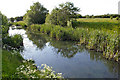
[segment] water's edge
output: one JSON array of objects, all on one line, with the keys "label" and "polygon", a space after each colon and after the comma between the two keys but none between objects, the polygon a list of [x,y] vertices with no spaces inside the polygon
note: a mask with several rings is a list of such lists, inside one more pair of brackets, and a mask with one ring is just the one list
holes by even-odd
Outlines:
[{"label": "water's edge", "polygon": [[58,72],[62,72],[64,77],[75,78],[117,78],[118,76],[118,64],[113,61],[109,61],[103,58],[102,55],[97,52],[92,51],[88,50],[85,49],[84,46],[78,46],[71,42],[65,41],[59,41],[53,40],[48,37],[44,35],[37,35],[26,33],[27,32],[23,29],[16,29],[12,30],[12,28],[10,28],[9,33],[9,35],[21,34],[23,38],[24,48],[24,49],[21,53],[24,59],[29,59],[31,58],[36,62],[34,63],[38,65],[36,66],[40,66],[42,64],[47,64],[48,66],[52,66],[54,71]]}]

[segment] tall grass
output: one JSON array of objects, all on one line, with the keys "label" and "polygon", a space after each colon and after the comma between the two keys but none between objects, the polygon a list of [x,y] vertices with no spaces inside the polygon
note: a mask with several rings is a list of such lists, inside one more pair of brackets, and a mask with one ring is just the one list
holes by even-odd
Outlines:
[{"label": "tall grass", "polygon": [[120,54],[120,50],[118,49],[119,45],[120,39],[119,40],[120,35],[118,35],[118,31],[110,30],[103,29],[101,30],[102,29],[86,28],[82,28],[84,27],[79,28],[75,28],[75,29],[71,27],[61,27],[57,25],[56,27],[56,25],[46,24],[41,25],[33,24],[35,25],[31,25],[28,29],[30,31],[34,33],[41,33],[48,34],[50,37],[55,38],[58,40],[64,40],[79,41],[79,44],[85,44],[86,46],[86,48],[91,49],[97,51],[99,51],[103,53],[103,57],[104,56],[108,59],[113,59],[117,61],[119,60],[118,57],[120,56],[119,52]]}]

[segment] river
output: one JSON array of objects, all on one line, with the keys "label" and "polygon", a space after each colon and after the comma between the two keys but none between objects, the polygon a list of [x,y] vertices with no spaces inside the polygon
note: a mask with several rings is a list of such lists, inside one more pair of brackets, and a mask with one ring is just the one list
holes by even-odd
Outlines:
[{"label": "river", "polygon": [[65,41],[59,41],[52,39],[47,36],[43,34],[39,35],[32,34],[27,32],[23,29],[13,29],[10,27],[9,31],[9,35],[11,36],[17,34],[21,34],[23,38],[24,48],[24,50],[20,52],[23,58],[26,59],[32,59],[34,60],[36,65],[39,66],[42,64],[47,64],[48,66],[52,66],[54,71],[57,72],[63,73],[63,76],[66,78],[118,78],[118,65],[117,63],[113,61],[109,61],[103,58],[101,54],[101,53],[88,50],[83,47],[85,46],[76,45],[75,42]]}]

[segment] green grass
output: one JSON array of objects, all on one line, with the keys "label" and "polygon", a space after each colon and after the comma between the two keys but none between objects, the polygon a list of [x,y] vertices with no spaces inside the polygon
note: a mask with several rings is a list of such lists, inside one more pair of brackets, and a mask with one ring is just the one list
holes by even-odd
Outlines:
[{"label": "green grass", "polygon": [[12,74],[13,76],[16,71],[16,68],[20,66],[22,63],[23,57],[22,59],[21,55],[18,53],[11,54],[14,53],[12,51],[2,50],[2,78],[8,78],[12,77]]},{"label": "green grass", "polygon": [[112,19],[112,20],[108,18],[107,19],[105,18],[83,18],[85,19],[81,18],[79,19],[76,20],[78,21],[73,21],[73,27],[76,28],[74,27],[78,27],[82,28],[80,27],[87,28],[91,28],[98,29],[102,29],[113,30],[117,31],[118,25],[118,20]]},{"label": "green grass", "polygon": [[107,18],[81,18],[77,19],[77,21],[82,22],[107,22],[114,23],[118,23],[118,19],[117,21],[114,17],[113,19]]}]

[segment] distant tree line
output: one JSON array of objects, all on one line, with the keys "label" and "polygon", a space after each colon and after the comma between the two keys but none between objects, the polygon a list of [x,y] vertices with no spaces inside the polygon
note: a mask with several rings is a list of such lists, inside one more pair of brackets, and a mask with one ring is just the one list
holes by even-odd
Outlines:
[{"label": "distant tree line", "polygon": [[110,14],[98,15],[88,15],[82,16],[81,14],[77,14],[76,17],[77,18],[112,18],[110,19],[118,17],[120,18],[120,15],[118,14]]},{"label": "distant tree line", "polygon": [[23,16],[19,16],[14,18],[12,16],[10,19],[11,22],[18,21],[16,22],[20,21],[23,21]]}]

